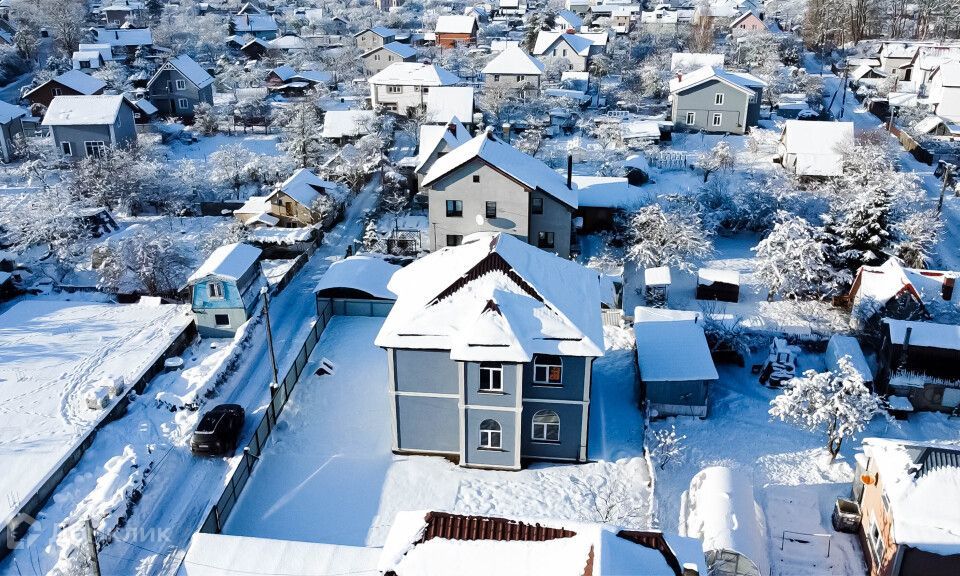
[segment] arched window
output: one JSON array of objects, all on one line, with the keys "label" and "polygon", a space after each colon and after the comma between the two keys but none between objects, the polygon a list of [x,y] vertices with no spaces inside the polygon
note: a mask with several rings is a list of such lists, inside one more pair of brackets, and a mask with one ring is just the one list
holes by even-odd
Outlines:
[{"label": "arched window", "polygon": [[534,365],[533,380],[534,384],[556,386],[562,385],[562,361],[559,356],[543,354],[535,354],[533,360]]},{"label": "arched window", "polygon": [[503,392],[503,368],[501,363],[497,362],[480,362],[479,392]]},{"label": "arched window", "polygon": [[560,442],[560,419],[556,412],[549,410],[542,410],[537,412],[533,415],[532,426],[532,439],[536,441],[553,442]]},{"label": "arched window", "polygon": [[497,450],[501,449],[501,426],[496,420],[488,419],[481,422],[480,427],[480,440],[479,447],[482,449],[492,449]]}]

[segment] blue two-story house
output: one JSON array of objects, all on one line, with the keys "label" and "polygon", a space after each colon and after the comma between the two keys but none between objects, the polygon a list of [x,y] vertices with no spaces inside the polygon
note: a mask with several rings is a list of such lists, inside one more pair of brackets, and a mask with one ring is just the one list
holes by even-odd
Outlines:
[{"label": "blue two-story house", "polygon": [[461,246],[443,248],[394,273],[388,286],[398,297],[375,342],[386,350],[393,425],[393,452],[434,454],[450,457],[463,466],[515,470],[531,459],[586,462],[593,361],[604,353],[598,276],[595,272],[503,233],[478,233],[467,237]]},{"label": "blue two-story house", "polygon": [[259,262],[262,250],[248,244],[234,243],[217,248],[187,281],[192,291],[191,298],[192,308],[200,335],[210,337],[231,337],[251,316],[260,298],[260,288],[266,285]]}]

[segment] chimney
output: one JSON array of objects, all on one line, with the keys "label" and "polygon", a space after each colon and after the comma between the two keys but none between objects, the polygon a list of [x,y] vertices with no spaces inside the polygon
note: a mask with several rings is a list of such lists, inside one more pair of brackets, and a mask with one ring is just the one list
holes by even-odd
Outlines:
[{"label": "chimney", "polygon": [[456,123],[452,122],[451,122],[447,124],[447,129],[453,136],[457,136],[457,130]]},{"label": "chimney", "polygon": [[677,78],[678,82],[682,82],[682,71],[678,71],[677,74]]},{"label": "chimney", "polygon": [[572,179],[573,161],[572,154],[568,154],[567,163],[567,182],[566,182],[568,189],[572,189]]},{"label": "chimney", "polygon": [[946,301],[952,300],[956,278],[952,277],[946,277],[943,284],[942,291],[942,299]]}]

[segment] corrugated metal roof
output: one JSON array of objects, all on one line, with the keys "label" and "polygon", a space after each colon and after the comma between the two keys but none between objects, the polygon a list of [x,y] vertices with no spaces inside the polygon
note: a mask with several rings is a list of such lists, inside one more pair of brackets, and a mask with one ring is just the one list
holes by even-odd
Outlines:
[{"label": "corrugated metal roof", "polygon": [[425,518],[427,526],[417,545],[433,538],[456,540],[543,541],[576,536],[575,532],[561,528],[555,528],[521,522],[504,518],[460,515],[441,512],[428,512]]},{"label": "corrugated metal roof", "polygon": [[918,468],[916,473],[916,477],[921,477],[931,471],[944,468],[960,468],[960,450],[955,450],[946,448],[932,447],[916,447],[920,450],[914,461]]}]

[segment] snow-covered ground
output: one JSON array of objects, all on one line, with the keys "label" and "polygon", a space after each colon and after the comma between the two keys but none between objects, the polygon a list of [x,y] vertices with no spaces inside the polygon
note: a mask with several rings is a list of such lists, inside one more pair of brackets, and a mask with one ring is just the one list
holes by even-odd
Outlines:
[{"label": "snow-covered ground", "polygon": [[[35,299],[18,303],[0,317],[0,470],[6,470],[0,476],[0,520],[7,522],[22,500],[28,499],[44,480],[105,416],[117,400],[172,343],[192,321],[188,307],[168,305],[148,306],[66,302]],[[89,406],[87,397],[96,393],[96,404]]]}]

